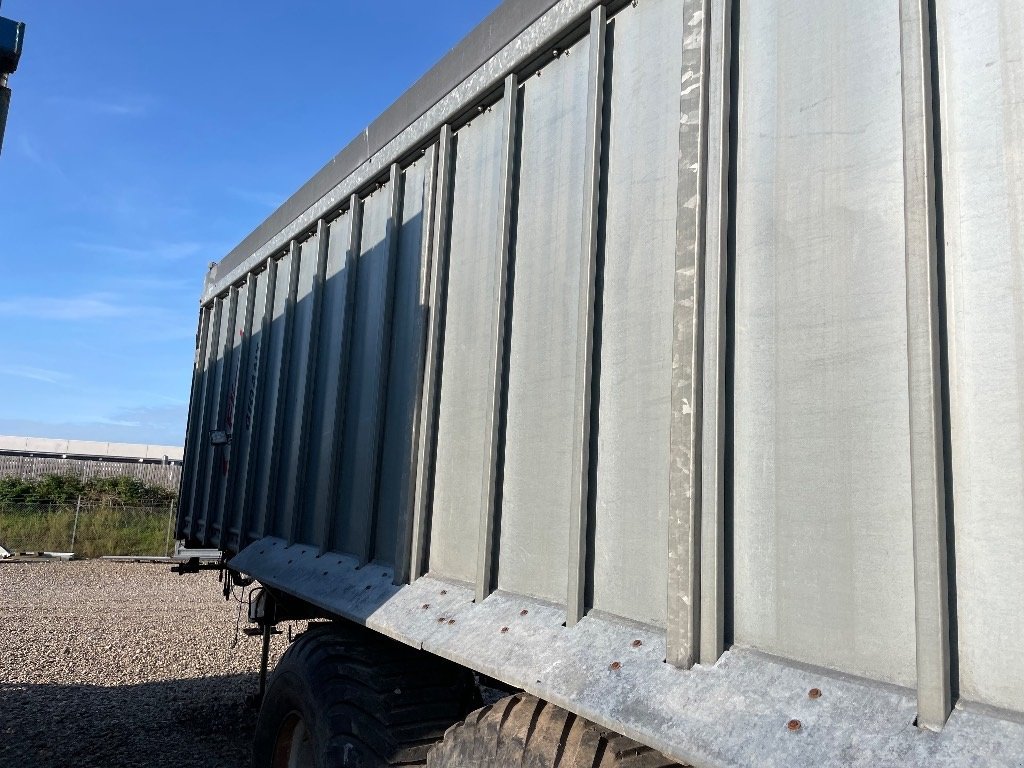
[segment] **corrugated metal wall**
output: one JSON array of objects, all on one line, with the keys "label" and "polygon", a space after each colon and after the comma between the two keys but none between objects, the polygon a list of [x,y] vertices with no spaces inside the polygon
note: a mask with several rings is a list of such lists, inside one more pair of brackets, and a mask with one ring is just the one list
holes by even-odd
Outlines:
[{"label": "corrugated metal wall", "polygon": [[899,6],[876,3],[860,6],[807,1],[782,14],[774,4],[740,2],[736,167],[735,244],[734,483],[735,641],[787,656],[909,686],[915,685],[914,577],[910,471]]},{"label": "corrugated metal wall", "polygon": [[942,725],[953,688],[969,699],[1024,712],[1024,418],[1023,67],[1015,52],[1024,14],[1009,0],[937,0],[934,40],[924,4],[643,0],[596,9],[561,41],[420,143],[421,147],[206,303],[201,312],[179,535],[234,552],[267,535],[392,566],[398,580],[430,574],[474,585],[478,600],[497,589],[565,606],[569,627],[587,610],[665,628],[674,662],[711,661],[730,643],[918,690],[923,724]]},{"label": "corrugated metal wall", "polygon": [[961,692],[965,697],[1024,712],[1024,357],[1024,67],[1020,53],[1024,22],[1024,6],[1014,0],[938,0],[936,10],[939,45],[945,256],[955,552],[955,587]]}]

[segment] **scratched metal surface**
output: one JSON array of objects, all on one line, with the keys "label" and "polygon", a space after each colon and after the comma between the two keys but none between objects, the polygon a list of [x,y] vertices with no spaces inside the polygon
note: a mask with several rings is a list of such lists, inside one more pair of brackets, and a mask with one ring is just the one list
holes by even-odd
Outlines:
[{"label": "scratched metal surface", "polygon": [[521,122],[516,223],[514,240],[510,346],[498,574],[498,588],[562,602],[566,600],[571,486],[573,481],[573,441],[580,258],[583,229],[584,152],[589,44],[585,38],[544,68],[542,75],[529,78],[520,89]]},{"label": "scratched metal surface", "polygon": [[389,329],[388,300],[385,289],[389,287],[390,254],[387,241],[392,191],[388,184],[364,199],[360,251],[356,267],[356,281],[347,376],[347,393],[344,429],[341,439],[341,456],[338,495],[335,505],[336,524],[332,548],[351,553],[363,552],[372,535],[372,517],[374,513],[380,423],[382,383],[386,372],[382,367],[381,349]]},{"label": "scratched metal surface", "polygon": [[319,241],[317,235],[302,242],[297,255],[299,260],[296,297],[289,339],[289,353],[283,406],[280,454],[280,480],[277,484],[273,528],[279,536],[289,539],[296,515],[301,511],[300,486],[303,474],[302,457],[303,425],[302,416],[306,401],[306,383],[311,372],[312,334],[315,321],[314,310],[314,292],[317,267]]},{"label": "scratched metal surface", "polygon": [[329,321],[322,323],[319,338],[319,351],[315,375],[309,437],[308,471],[305,491],[306,499],[306,513],[300,523],[298,541],[321,542],[330,516],[334,514],[334,501],[332,497],[332,479],[336,474],[333,458],[342,437],[336,431],[345,343],[345,331],[352,312],[350,292],[355,276],[346,266],[349,254],[352,212],[347,211],[328,225],[328,260],[325,272],[321,313]]},{"label": "scratched metal surface", "polygon": [[[246,310],[249,300],[249,286],[247,282],[238,288],[235,321],[230,329],[230,343],[229,366],[226,383],[227,393],[222,421],[229,435],[235,433],[235,421],[242,416],[244,407],[239,398],[244,398],[245,385],[243,352],[247,332],[246,321]],[[234,440],[223,447],[219,470],[221,478],[217,486],[217,496],[213,501],[214,509],[225,511],[214,515],[211,524],[211,532],[219,541],[226,533],[223,529],[231,523],[226,511],[233,488],[230,481],[229,470],[231,466],[239,457],[239,441]]]},{"label": "scratched metal surface", "polygon": [[735,641],[788,657],[909,686],[915,683],[914,575],[910,492],[899,16],[897,4],[875,1],[849,5],[805,1],[794,3],[742,3],[739,32],[735,286],[734,545]]},{"label": "scratched metal surface", "polygon": [[475,580],[477,544],[487,455],[487,426],[492,416],[486,405],[488,393],[495,385],[488,375],[486,361],[493,355],[491,330],[498,307],[494,297],[498,280],[501,128],[505,120],[500,102],[455,133],[455,152],[449,254],[448,285],[434,489],[429,570],[468,582]]},{"label": "scratched metal surface", "polygon": [[[729,651],[714,665],[683,671],[664,663],[664,632],[623,621],[589,616],[572,628],[562,626],[565,611],[540,600],[498,592],[475,604],[473,588],[428,576],[406,586],[392,585],[390,568],[361,564],[347,556],[317,557],[315,549],[267,537],[234,557],[230,565],[272,587],[284,588],[327,610],[399,640],[479,670],[632,737],[697,767],[827,765],[862,766],[983,766],[1017,768],[1024,762],[1024,720],[1002,718],[980,709],[955,710],[941,734],[913,728],[916,706],[913,691],[782,660],[740,647]],[[791,719],[801,722],[798,731],[786,727]],[[808,696],[812,687],[821,690],[819,699]]]},{"label": "scratched metal surface", "polygon": [[[226,397],[226,382],[230,351],[230,332],[234,319],[236,289],[232,289],[226,296],[218,300],[220,307],[210,340],[213,345],[210,356],[211,363],[207,375],[207,394],[205,406],[207,432],[219,429],[223,421],[223,413]],[[221,470],[225,447],[210,444],[200,458],[200,467],[193,511],[194,526],[193,530],[197,536],[206,537],[210,531],[210,525],[216,513],[213,503],[221,476]]]},{"label": "scratched metal surface", "polygon": [[593,607],[644,622],[664,624],[666,613],[666,594],[672,346],[679,147],[679,99],[682,71],[682,41],[685,28],[683,4],[672,0],[650,0],[637,7],[628,7],[609,21],[605,102],[605,209],[598,248],[603,255],[603,291],[600,301],[600,343],[594,359],[600,376],[594,400],[598,411],[593,553]]},{"label": "scratched metal surface", "polygon": [[236,397],[236,410],[233,425],[231,458],[234,484],[229,493],[230,506],[223,512],[229,521],[227,536],[217,544],[236,551],[249,542],[243,527],[245,512],[251,503],[248,490],[252,482],[253,440],[257,422],[256,417],[257,393],[263,334],[262,326],[267,298],[269,274],[265,268],[255,275],[252,302],[252,319],[245,331],[247,338],[242,348],[245,358],[240,362],[239,381]]},{"label": "scratched metal surface", "polygon": [[257,536],[266,535],[272,512],[272,493],[276,469],[274,462],[275,444],[279,438],[276,431],[278,409],[282,407],[284,370],[283,366],[287,337],[287,319],[285,310],[287,305],[291,270],[293,266],[293,256],[289,253],[278,259],[272,304],[268,326],[269,338],[263,343],[267,357],[263,374],[263,395],[259,413],[259,435],[257,445],[257,463],[254,469],[254,481],[252,501],[252,529]]},{"label": "scratched metal surface", "polygon": [[942,89],[941,116],[951,410],[953,496],[960,687],[964,696],[1024,712],[1024,422],[1024,64],[1020,49],[1024,26],[1024,6],[1014,0],[941,0],[936,4]]},{"label": "scratched metal surface", "polygon": [[420,350],[425,329],[426,309],[420,296],[423,266],[422,259],[424,241],[429,233],[429,197],[433,170],[429,158],[425,157],[404,170],[401,214],[396,258],[390,357],[387,385],[387,397],[380,472],[378,486],[377,513],[374,550],[377,560],[393,565],[404,507],[409,504],[410,460],[413,451],[414,425],[417,412],[418,382],[422,364]]}]

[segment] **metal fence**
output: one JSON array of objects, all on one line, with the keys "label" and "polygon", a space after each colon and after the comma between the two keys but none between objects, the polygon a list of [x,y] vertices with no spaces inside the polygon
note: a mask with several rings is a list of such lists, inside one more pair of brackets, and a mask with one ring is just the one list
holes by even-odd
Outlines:
[{"label": "metal fence", "polygon": [[0,504],[0,546],[12,553],[41,552],[73,553],[78,557],[123,556],[169,556],[173,551],[172,527],[176,503],[147,507],[86,503],[79,500],[68,504]]},{"label": "metal fence", "polygon": [[181,462],[155,463],[124,461],[64,458],[49,456],[0,455],[0,477],[18,477],[24,479],[38,479],[50,474],[66,475],[70,474],[85,480],[97,477],[130,476],[148,484],[177,491],[181,473]]}]

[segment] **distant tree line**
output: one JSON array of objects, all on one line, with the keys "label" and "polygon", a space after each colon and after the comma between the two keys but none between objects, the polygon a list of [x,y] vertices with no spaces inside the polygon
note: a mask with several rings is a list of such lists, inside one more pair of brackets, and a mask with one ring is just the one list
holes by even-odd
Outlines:
[{"label": "distant tree line", "polygon": [[150,485],[138,479],[127,476],[97,477],[85,480],[70,474],[49,474],[37,479],[24,479],[16,477],[0,477],[0,504],[75,504],[80,496],[83,503],[106,506],[155,506],[168,504],[177,497],[175,492],[159,486]]}]

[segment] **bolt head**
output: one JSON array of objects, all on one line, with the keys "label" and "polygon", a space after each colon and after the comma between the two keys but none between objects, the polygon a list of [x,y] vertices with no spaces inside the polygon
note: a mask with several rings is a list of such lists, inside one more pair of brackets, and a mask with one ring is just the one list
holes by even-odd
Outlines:
[{"label": "bolt head", "polygon": [[818,688],[811,688],[808,693],[809,698],[813,699],[817,699],[821,697],[822,691]]},{"label": "bolt head", "polygon": [[502,633],[506,633],[509,631],[509,627],[505,626],[500,629],[501,634]]},{"label": "bolt head", "polygon": [[528,615],[528,611],[527,609],[522,609],[520,612],[521,617],[522,616],[524,616]]},{"label": "bolt head", "polygon": [[638,639],[637,639],[631,642],[632,647],[637,648],[641,647],[643,644],[642,640]]},{"label": "bolt head", "polygon": [[796,731],[800,730],[802,726],[801,722],[797,719],[792,719],[788,721],[786,726],[788,730],[792,731]]},{"label": "bolt head", "polygon": [[609,669],[613,671],[617,671],[617,670],[621,669],[622,664],[618,661],[614,661],[609,665]]}]

